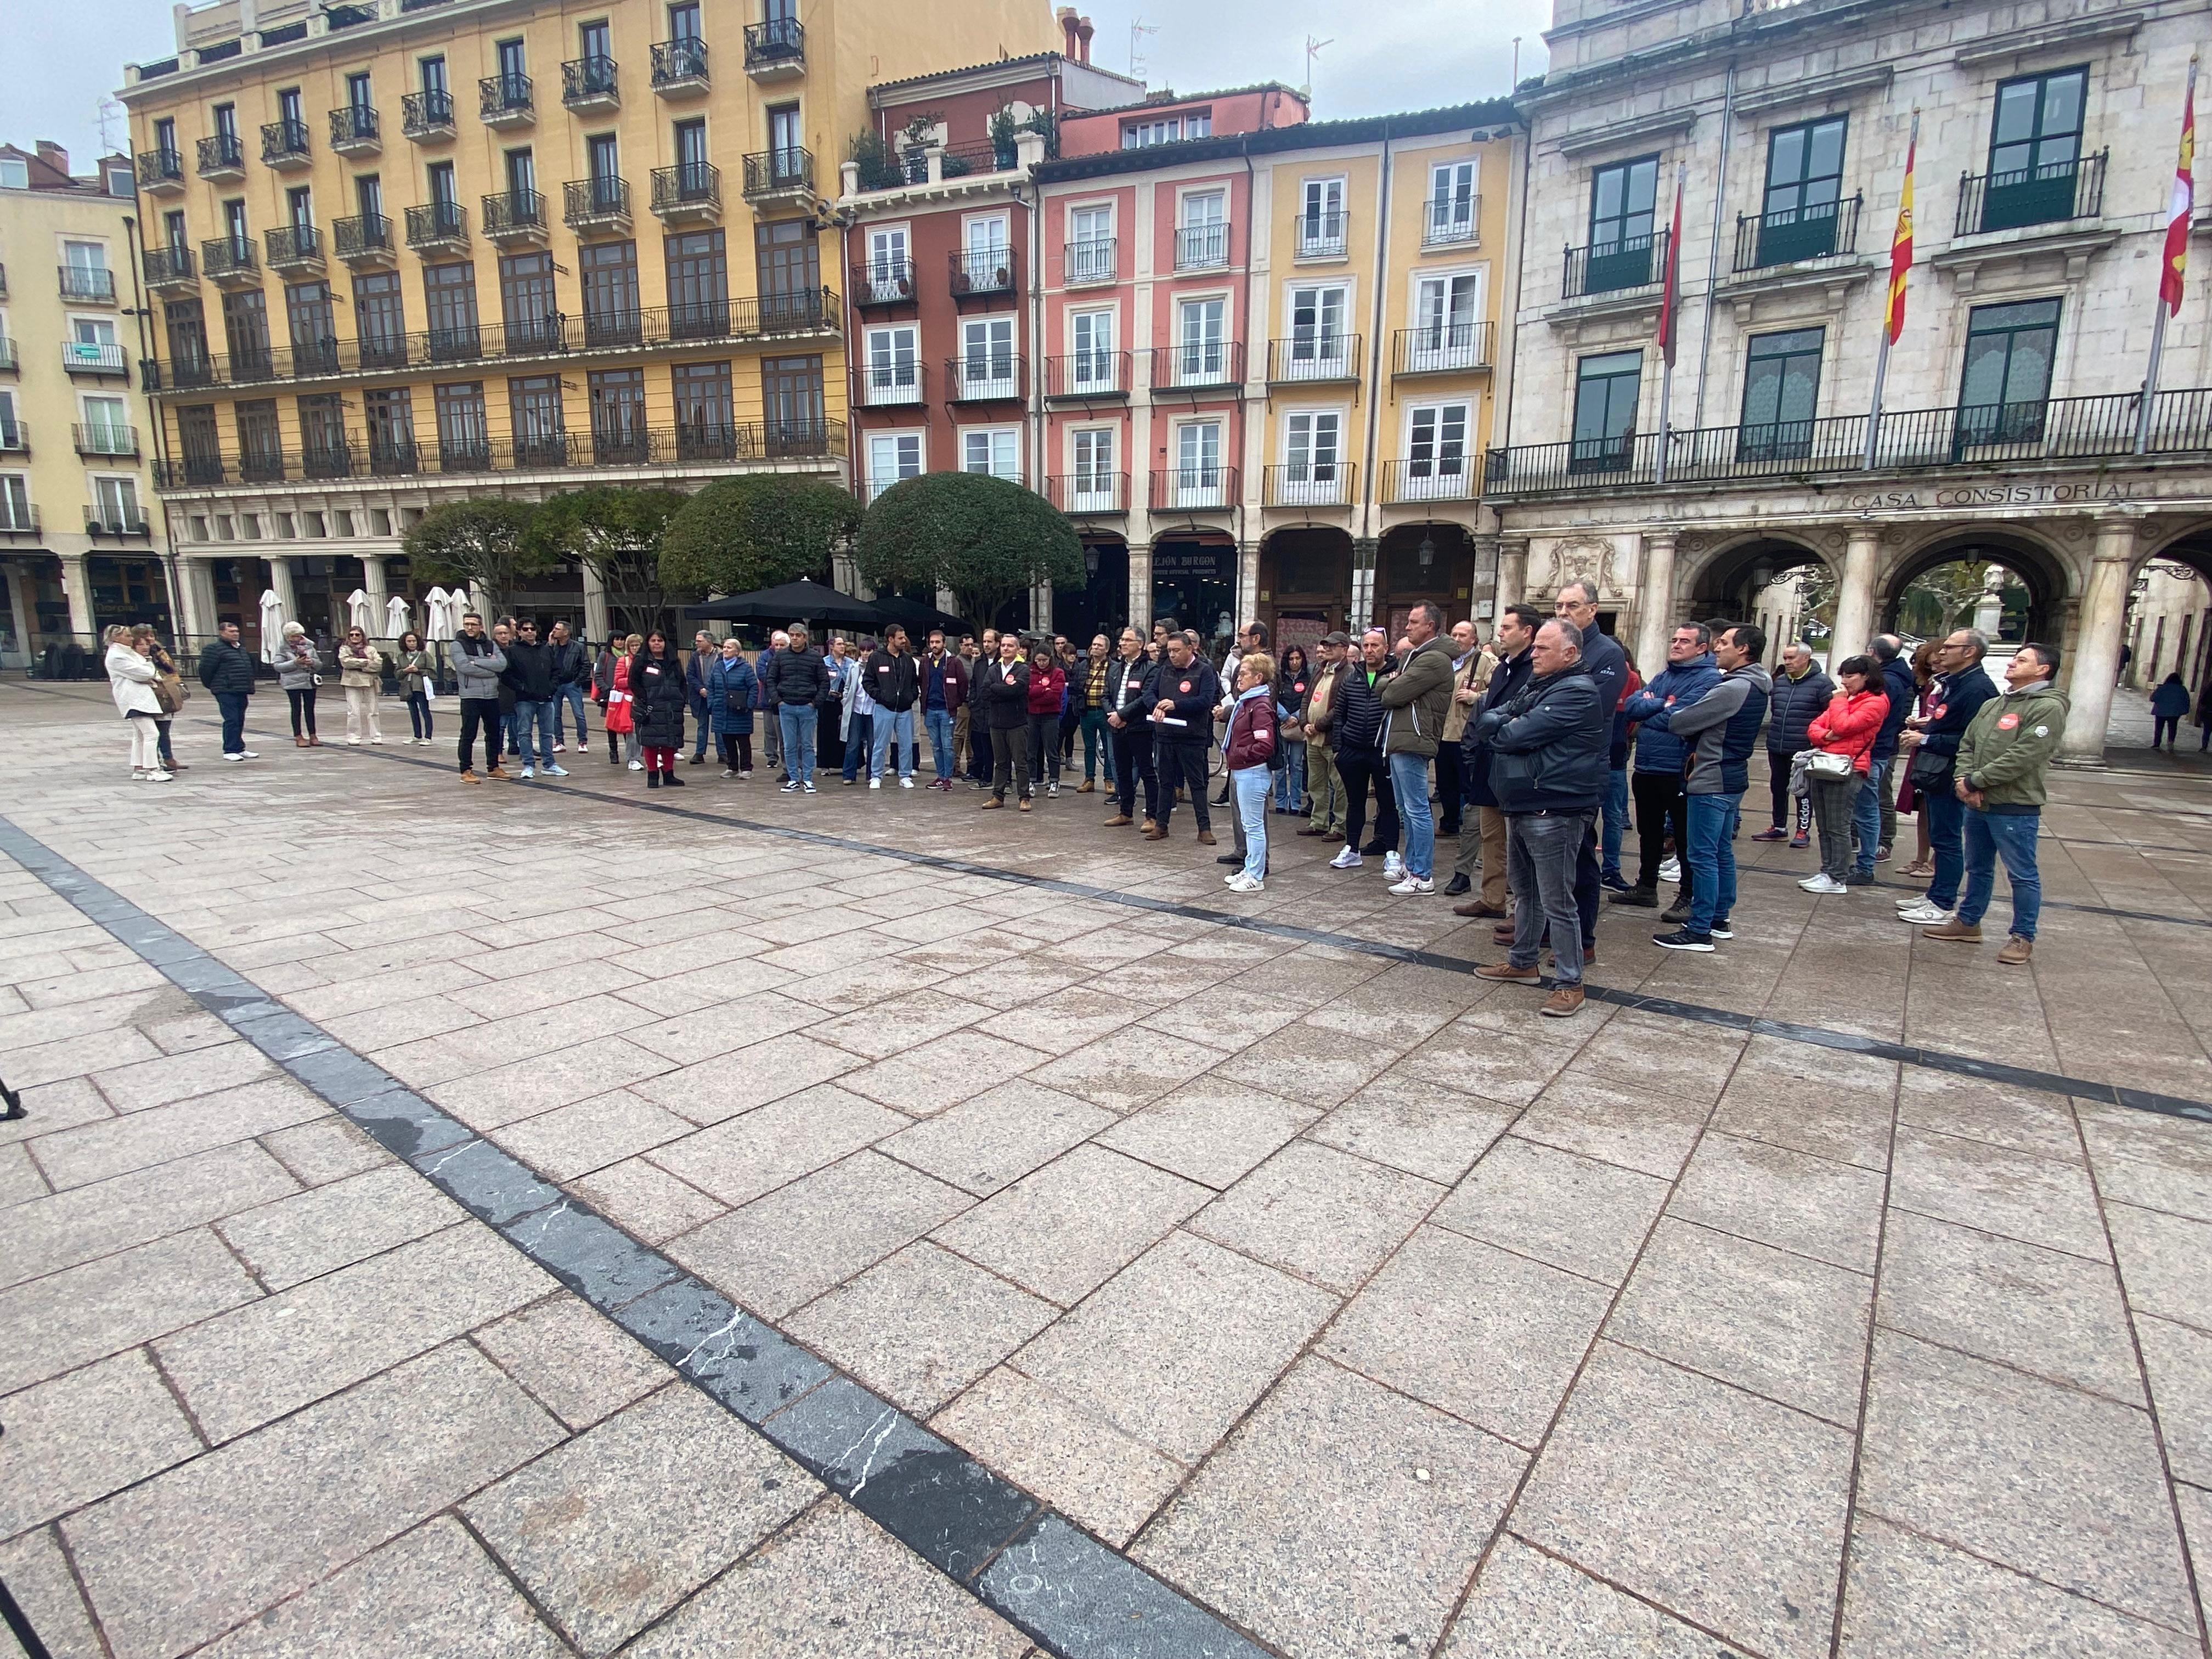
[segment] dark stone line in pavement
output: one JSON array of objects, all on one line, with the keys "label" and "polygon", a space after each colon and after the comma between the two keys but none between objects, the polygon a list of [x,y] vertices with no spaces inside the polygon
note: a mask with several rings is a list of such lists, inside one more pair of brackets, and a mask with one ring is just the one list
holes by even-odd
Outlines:
[{"label": "dark stone line in pavement", "polygon": [[[98,883],[2,816],[0,849],[145,958],[160,951],[162,973],[368,1133],[639,1340],[941,1572],[1062,1659],[1257,1659],[1261,1652],[1212,1614],[1118,1553],[1101,1545],[909,1416],[719,1295],[305,1018],[276,1003],[179,934]],[[987,1585],[983,1575],[1019,1534],[1035,1564]]]}]

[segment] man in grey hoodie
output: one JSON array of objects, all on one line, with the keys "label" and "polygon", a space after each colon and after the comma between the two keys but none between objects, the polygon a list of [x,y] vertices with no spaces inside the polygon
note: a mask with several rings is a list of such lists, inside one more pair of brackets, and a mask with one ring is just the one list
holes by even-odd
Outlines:
[{"label": "man in grey hoodie", "polygon": [[481,615],[472,611],[464,614],[461,634],[453,643],[451,661],[458,684],[462,720],[459,755],[461,781],[472,783],[481,781],[471,764],[479,726],[485,732],[486,775],[501,779],[508,775],[501,766],[500,678],[507,665],[507,655],[498,642],[484,632]]},{"label": "man in grey hoodie", "polygon": [[1653,936],[1663,948],[1711,952],[1716,939],[1733,938],[1730,915],[1736,895],[1736,872],[1732,847],[1748,781],[1747,761],[1762,728],[1773,684],[1760,660],[1766,641],[1760,628],[1741,623],[1723,630],[1714,642],[1714,662],[1721,677],[1687,702],[1678,702],[1646,719],[1647,728],[1667,732],[1684,746],[1688,833],[1683,861],[1690,873],[1691,915],[1680,928]]}]

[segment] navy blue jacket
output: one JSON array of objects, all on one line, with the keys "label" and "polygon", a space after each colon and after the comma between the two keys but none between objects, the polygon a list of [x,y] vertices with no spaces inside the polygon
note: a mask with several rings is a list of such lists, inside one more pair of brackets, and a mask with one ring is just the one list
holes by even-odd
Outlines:
[{"label": "navy blue jacket", "polygon": [[[1923,732],[1921,752],[1944,757],[1948,776],[1961,740],[1976,712],[1999,692],[1981,663],[1952,674],[1937,678],[1931,688],[1928,711],[1929,724]],[[1929,779],[1927,787],[1933,787],[1939,780]],[[1916,789],[1923,786],[1916,779]]]},{"label": "navy blue jacket", "polygon": [[1467,804],[1496,809],[1500,805],[1490,785],[1491,746],[1480,737],[1481,715],[1503,705],[1526,687],[1533,673],[1532,652],[1525,647],[1517,656],[1500,659],[1494,668],[1481,703],[1467,721],[1462,740],[1462,769]]},{"label": "navy blue jacket", "polygon": [[1480,715],[1475,724],[1491,753],[1488,783],[1499,810],[1510,813],[1595,811],[1609,783],[1607,753],[1611,723],[1597,685],[1581,664],[1553,676],[1532,679],[1508,702]]},{"label": "navy blue jacket", "polygon": [[254,690],[255,671],[253,659],[242,647],[218,638],[204,647],[197,669],[201,683],[211,692],[251,695]]},{"label": "navy blue jacket", "polygon": [[1164,655],[1158,667],[1154,687],[1154,704],[1163,698],[1173,702],[1172,716],[1186,722],[1182,726],[1154,724],[1155,740],[1160,743],[1211,743],[1212,737],[1212,713],[1222,695],[1218,675],[1205,657],[1194,655],[1188,665],[1179,669]]},{"label": "navy blue jacket", "polygon": [[[1632,721],[1644,722],[1670,704],[1695,701],[1720,679],[1720,673],[1709,651],[1683,664],[1670,664],[1628,701],[1627,712]],[[1634,767],[1637,774],[1681,774],[1685,769],[1686,750],[1681,741],[1663,731],[1647,726],[1638,733]]]},{"label": "navy blue jacket", "polygon": [[1623,647],[1612,637],[1594,627],[1584,634],[1580,665],[1595,684],[1608,718],[1620,708],[1627,678],[1626,653]]},{"label": "navy blue jacket", "polygon": [[1801,679],[1791,680],[1786,673],[1774,675],[1771,702],[1771,718],[1765,744],[1771,752],[1790,756],[1811,746],[1806,731],[1811,722],[1830,707],[1836,688],[1829,677],[1814,664]]},{"label": "navy blue jacket", "polygon": [[1909,660],[1901,653],[1882,665],[1883,687],[1889,699],[1889,709],[1869,756],[1871,762],[1878,764],[1895,757],[1905,720],[1911,714],[1918,689]]}]

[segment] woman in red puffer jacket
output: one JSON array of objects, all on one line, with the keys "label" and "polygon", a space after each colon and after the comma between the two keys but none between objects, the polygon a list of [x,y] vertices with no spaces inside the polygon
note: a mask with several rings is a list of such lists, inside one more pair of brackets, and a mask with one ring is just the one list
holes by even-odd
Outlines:
[{"label": "woman in red puffer jacket", "polygon": [[1027,699],[1030,733],[1030,767],[1032,786],[1040,778],[1048,778],[1047,796],[1056,798],[1060,763],[1059,740],[1066,699],[1066,679],[1064,669],[1055,661],[1049,647],[1041,646],[1031,653]]},{"label": "woman in red puffer jacket", "polygon": [[1799,884],[1814,894],[1838,894],[1850,890],[1844,878],[1855,864],[1852,823],[1855,798],[1869,774],[1870,751],[1887,715],[1889,704],[1881,669],[1869,655],[1847,658],[1836,672],[1839,688],[1826,710],[1809,722],[1807,738],[1817,752],[1849,757],[1853,769],[1841,777],[1827,776],[1808,767],[1806,776],[1820,843],[1821,872]]}]

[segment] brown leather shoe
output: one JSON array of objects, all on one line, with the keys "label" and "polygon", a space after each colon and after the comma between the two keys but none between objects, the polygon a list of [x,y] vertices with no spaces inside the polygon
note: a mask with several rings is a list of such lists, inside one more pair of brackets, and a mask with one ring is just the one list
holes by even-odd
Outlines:
[{"label": "brown leather shoe", "polygon": [[1585,968],[1595,965],[1598,959],[1598,953],[1595,943],[1584,946],[1583,956],[1583,961]]},{"label": "brown leather shoe", "polygon": [[1982,934],[1978,924],[1965,924],[1954,920],[1920,930],[1920,937],[1948,942],[1982,943]]},{"label": "brown leather shoe", "polygon": [[1506,914],[1503,908],[1489,904],[1479,899],[1474,899],[1453,906],[1453,913],[1457,915],[1471,918],[1501,918]]},{"label": "brown leather shoe", "polygon": [[1032,811],[1032,800],[1027,797],[1020,799],[1017,804],[1018,811],[1026,812]]},{"label": "brown leather shoe", "polygon": [[510,778],[512,775],[507,772],[502,767],[495,765],[484,775],[489,778],[503,780]]},{"label": "brown leather shoe", "polygon": [[1161,841],[1168,838],[1168,830],[1156,823],[1148,823],[1142,831],[1143,838],[1151,841]]},{"label": "brown leather shoe", "polygon": [[464,769],[459,775],[459,780],[465,783],[473,784],[481,782],[479,776],[471,769]]},{"label": "brown leather shoe", "polygon": [[1104,827],[1124,827],[1131,824],[1133,821],[1129,815],[1118,813],[1104,821]]},{"label": "brown leather shoe", "polygon": [[1514,924],[1508,922],[1500,925],[1493,929],[1492,938],[1494,942],[1500,945],[1509,945],[1513,943],[1516,929]]},{"label": "brown leather shoe", "polygon": [[1297,830],[1294,832],[1297,836],[1301,837],[1316,838],[1330,836],[1336,833],[1324,828],[1310,826]]},{"label": "brown leather shoe", "polygon": [[1492,963],[1480,966],[1475,969],[1476,976],[1486,980],[1524,983],[1536,983],[1541,977],[1536,967],[1516,968],[1508,963]]},{"label": "brown leather shoe", "polygon": [[1545,1017],[1561,1018],[1571,1017],[1580,1012],[1585,1000],[1585,992],[1581,985],[1557,987],[1539,1009],[1539,1013]]},{"label": "brown leather shoe", "polygon": [[994,797],[981,804],[981,810],[1003,810],[1005,804],[1003,799]]},{"label": "brown leather shoe", "polygon": [[1077,790],[1076,793],[1082,794],[1095,793],[1095,783],[1093,780],[1085,779]]},{"label": "brown leather shoe", "polygon": [[1139,827],[1141,831],[1148,834],[1156,828],[1156,823],[1154,819],[1148,816],[1140,820]]},{"label": "brown leather shoe", "polygon": [[1203,846],[1212,846],[1217,844],[1216,837],[1210,830],[1200,830],[1196,837],[1197,844]]},{"label": "brown leather shoe", "polygon": [[2008,965],[2020,965],[2028,963],[2032,959],[2033,942],[2017,934],[2010,935],[1996,958],[1999,963]]}]

